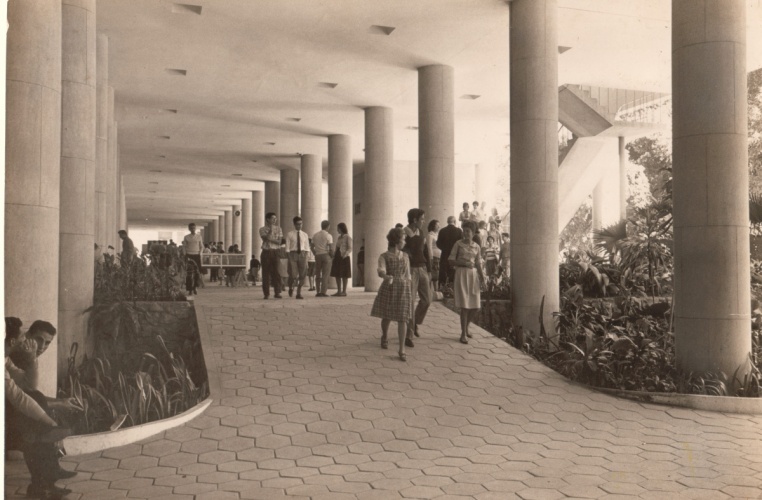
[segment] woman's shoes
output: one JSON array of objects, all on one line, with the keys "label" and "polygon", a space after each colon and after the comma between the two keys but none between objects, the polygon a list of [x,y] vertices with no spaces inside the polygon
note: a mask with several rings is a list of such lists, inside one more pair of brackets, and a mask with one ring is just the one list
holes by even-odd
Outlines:
[{"label": "woman's shoes", "polygon": [[460,341],[460,343],[464,344],[468,344],[469,342],[467,337],[461,336]]},{"label": "woman's shoes", "polygon": [[387,338],[383,337],[382,336],[381,343],[381,348],[383,349],[387,349],[388,347],[388,342]]},{"label": "woman's shoes", "polygon": [[399,357],[401,361],[406,361],[406,354],[404,353],[399,353]]}]

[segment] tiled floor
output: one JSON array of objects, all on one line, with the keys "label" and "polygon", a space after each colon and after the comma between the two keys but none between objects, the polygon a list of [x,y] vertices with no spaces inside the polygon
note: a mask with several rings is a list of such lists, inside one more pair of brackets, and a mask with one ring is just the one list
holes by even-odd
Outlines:
[{"label": "tiled floor", "polygon": [[[85,456],[66,458],[64,465],[81,473],[65,484],[74,491],[68,499],[144,498],[157,500],[272,499],[284,497],[323,499],[468,498],[489,499],[626,498],[681,499],[762,498],[762,416],[733,415],[656,406],[613,398],[573,384],[478,328],[470,345],[458,344],[459,329],[457,316],[439,304],[432,305],[415,348],[409,349],[407,363],[396,358],[397,342],[391,330],[389,351],[379,349],[380,321],[368,315],[374,294],[351,292],[349,297],[318,299],[308,292],[306,300],[262,300],[261,290],[206,287],[196,300],[214,351],[222,392],[219,399],[198,419],[144,442]],[[22,461],[6,461],[6,498],[20,498],[29,478]]]}]

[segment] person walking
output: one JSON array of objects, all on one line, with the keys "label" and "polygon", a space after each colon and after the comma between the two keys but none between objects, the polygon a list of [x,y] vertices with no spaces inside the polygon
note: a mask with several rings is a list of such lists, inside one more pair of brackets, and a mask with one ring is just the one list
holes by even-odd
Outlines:
[{"label": "person walking", "polygon": [[274,298],[278,299],[282,298],[281,293],[281,278],[278,270],[279,252],[283,238],[283,233],[281,229],[277,224],[277,215],[273,212],[266,213],[266,225],[260,228],[259,232],[262,243],[261,261],[263,274],[262,279],[262,284],[264,295],[264,299],[269,299],[271,281],[274,289]]},{"label": "person walking", "polygon": [[309,250],[307,262],[307,275],[309,282],[309,287],[308,291],[315,291],[315,273],[316,261],[314,251],[314,247],[312,239],[310,237],[309,242]]},{"label": "person walking", "polygon": [[364,282],[365,252],[364,245],[360,247],[357,257],[358,275],[357,286],[364,286]]},{"label": "person walking", "polygon": [[122,229],[118,231],[118,235],[121,240],[122,238],[122,251],[120,257],[120,264],[124,267],[129,267],[135,257],[135,247],[133,242],[128,236],[127,231]]},{"label": "person walking", "polygon": [[427,229],[426,245],[431,259],[430,274],[430,284],[432,288],[432,297],[435,297],[435,294],[438,289],[440,263],[441,259],[441,250],[436,245],[438,234],[440,227],[438,219],[432,219],[429,223]]},{"label": "person walking", "polygon": [[406,361],[405,349],[407,324],[412,316],[412,300],[410,267],[408,255],[401,251],[404,244],[404,233],[402,229],[392,228],[386,236],[388,243],[388,251],[379,256],[377,273],[379,277],[383,279],[371,310],[371,316],[381,318],[381,327],[382,331],[381,344],[382,349],[388,349],[388,331],[390,323],[395,320],[398,324],[399,357],[402,361]]},{"label": "person walking", "polygon": [[456,242],[463,237],[461,228],[457,227],[455,217],[453,216],[448,216],[447,221],[447,226],[439,231],[437,238],[436,245],[441,251],[439,277],[439,282],[440,286],[454,282],[455,269],[450,264],[448,260],[452,249]]},{"label": "person walking", "polygon": [[460,308],[461,334],[460,342],[467,345],[472,336],[469,332],[469,324],[476,319],[480,306],[480,289],[484,279],[479,245],[473,241],[474,229],[474,222],[464,222],[463,227],[463,239],[456,242],[449,257],[449,263],[456,268],[454,286],[455,307]]},{"label": "person walking", "polygon": [[337,287],[337,292],[333,296],[347,296],[347,287],[349,278],[351,278],[351,266],[352,238],[349,236],[347,226],[342,222],[337,225],[338,235],[336,243],[336,249],[333,260],[330,275],[336,279]]},{"label": "person walking", "polygon": [[327,290],[328,282],[332,266],[331,257],[333,253],[333,239],[331,234],[327,231],[330,226],[329,221],[325,220],[321,222],[321,230],[313,235],[313,243],[316,262],[316,267],[315,269],[317,290],[316,297],[328,297]]},{"label": "person walking", "polygon": [[309,236],[302,230],[303,222],[302,217],[296,216],[293,219],[294,230],[290,231],[286,237],[286,250],[288,257],[291,278],[289,280],[289,297],[293,296],[294,283],[295,281],[297,290],[296,299],[303,299],[301,292],[306,274],[309,251]]},{"label": "person walking", "polygon": [[408,211],[408,225],[404,229],[406,243],[403,249],[408,254],[410,259],[412,300],[414,304],[416,292],[419,298],[418,305],[414,307],[414,316],[409,322],[406,343],[407,347],[414,347],[412,336],[421,337],[417,327],[422,324],[431,303],[430,270],[430,259],[426,245],[426,238],[423,232],[425,221],[425,211],[419,208],[413,208]]},{"label": "person walking", "polygon": [[185,252],[186,260],[192,262],[187,262],[188,270],[186,274],[186,291],[190,294],[197,294],[197,289],[199,285],[201,266],[201,253],[204,249],[202,236],[196,232],[196,224],[191,222],[188,226],[190,233],[185,236],[182,243]]}]

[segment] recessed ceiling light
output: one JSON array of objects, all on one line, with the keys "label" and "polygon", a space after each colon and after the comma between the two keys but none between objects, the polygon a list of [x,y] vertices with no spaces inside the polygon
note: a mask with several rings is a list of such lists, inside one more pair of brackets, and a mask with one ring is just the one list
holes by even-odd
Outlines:
[{"label": "recessed ceiling light", "polygon": [[177,114],[178,112],[178,110],[176,109],[164,109],[163,111],[168,113]]},{"label": "recessed ceiling light", "polygon": [[158,182],[153,181],[148,183],[151,184],[157,185],[160,183]]},{"label": "recessed ceiling light", "polygon": [[406,128],[406,129],[411,130],[419,130],[419,127],[417,126],[409,126],[407,127]]},{"label": "recessed ceiling light", "polygon": [[179,3],[173,3],[171,11],[173,13],[190,13],[198,15],[201,15],[202,11],[202,6],[198,5],[185,4]]},{"label": "recessed ceiling light", "polygon": [[257,160],[252,160],[252,162],[256,163],[259,161]]},{"label": "recessed ceiling light", "polygon": [[301,118],[295,117],[289,117],[285,119],[287,120],[285,121],[300,122],[301,120]]},{"label": "recessed ceiling light", "polygon": [[372,25],[369,31],[373,34],[384,35],[388,36],[389,35],[396,29],[395,27],[376,25]]},{"label": "recessed ceiling light", "polygon": [[171,75],[178,76],[186,76],[188,71],[184,69],[168,68],[164,70]]},{"label": "recessed ceiling light", "polygon": [[338,83],[326,82],[319,82],[318,85],[318,87],[323,88],[333,89],[337,87],[338,85]]},{"label": "recessed ceiling light", "polygon": [[558,46],[558,53],[561,54],[571,49],[573,47],[563,46]]},{"label": "recessed ceiling light", "polygon": [[147,191],[150,193],[155,193],[158,191],[153,190],[155,191]]},{"label": "recessed ceiling light", "polygon": [[243,174],[237,173],[236,174],[232,174],[232,176],[241,177],[243,176]]},{"label": "recessed ceiling light", "polygon": [[150,170],[150,172],[155,173],[162,173],[162,170]]},{"label": "recessed ceiling light", "polygon": [[481,97],[480,95],[469,94],[465,94],[460,97],[461,99],[470,100],[475,100]]},{"label": "recessed ceiling light", "polygon": [[159,158],[164,158],[162,159],[166,158],[166,155],[158,155]]},{"label": "recessed ceiling light", "polygon": [[172,137],[164,135],[162,136],[158,136],[163,139],[168,140]]},{"label": "recessed ceiling light", "polygon": [[221,185],[221,187],[232,187],[229,185]]},{"label": "recessed ceiling light", "polygon": [[274,142],[266,142],[263,144],[273,146],[277,144]]}]

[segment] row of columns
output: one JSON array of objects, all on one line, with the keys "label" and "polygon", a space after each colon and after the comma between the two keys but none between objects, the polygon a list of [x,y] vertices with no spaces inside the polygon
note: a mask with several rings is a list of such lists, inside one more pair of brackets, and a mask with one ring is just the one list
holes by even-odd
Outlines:
[{"label": "row of columns", "polygon": [[117,130],[114,114],[114,91],[108,84],[108,37],[96,34],[96,0],[40,0],[32,2],[15,0],[8,3],[6,86],[6,120],[5,287],[5,310],[7,315],[18,316],[28,325],[38,319],[49,321],[59,329],[58,343],[53,343],[40,361],[40,389],[48,395],[56,392],[57,367],[65,368],[71,345],[76,341],[84,350],[88,317],[82,313],[93,304],[93,248],[97,242],[104,252],[109,244],[117,248],[116,230],[127,221],[118,163]]},{"label": "row of columns", "polygon": [[[6,311],[27,320],[46,319],[75,330],[77,320],[62,317],[77,311],[80,294],[69,291],[69,269],[59,271],[59,266],[85,266],[62,247],[86,249],[86,242],[115,242],[115,224],[121,220],[117,133],[113,112],[113,91],[107,85],[107,38],[94,36],[95,0],[13,0],[9,5],[7,80],[6,175],[11,186],[6,198],[6,291]],[[745,362],[750,346],[748,213],[741,193],[747,192],[746,146],[745,67],[745,2],[741,0],[673,0],[673,53],[676,331],[678,359],[682,368],[722,370],[729,373]],[[557,143],[558,101],[558,0],[516,0],[510,4],[511,128],[511,230],[514,325],[537,331],[541,317],[547,331],[553,333],[552,313],[559,309],[557,227],[558,183]],[[426,210],[428,220],[454,214],[453,68],[436,65],[419,68],[419,205]],[[321,210],[322,158],[304,154],[300,171],[293,169],[282,170],[280,182],[267,182],[264,195],[251,197],[251,219],[244,215],[252,232],[234,224],[233,206],[218,221],[213,231],[226,243],[244,239],[243,246],[255,247],[259,212],[276,211],[285,230],[299,211],[299,188],[306,231],[318,231]],[[369,261],[386,250],[385,232],[394,225],[392,110],[383,106],[365,109],[365,246]],[[329,213],[333,223],[351,221],[351,191],[345,185],[349,145],[342,138],[329,139]],[[365,271],[366,290],[375,291],[380,283],[371,264]],[[74,201],[61,198],[89,190],[95,194]],[[43,367],[43,391],[50,377]],[[48,284],[44,287],[28,286],[29,282]],[[66,180],[61,184],[61,170],[66,169]],[[95,92],[92,71],[95,58]],[[75,332],[61,332],[70,339]]]}]

